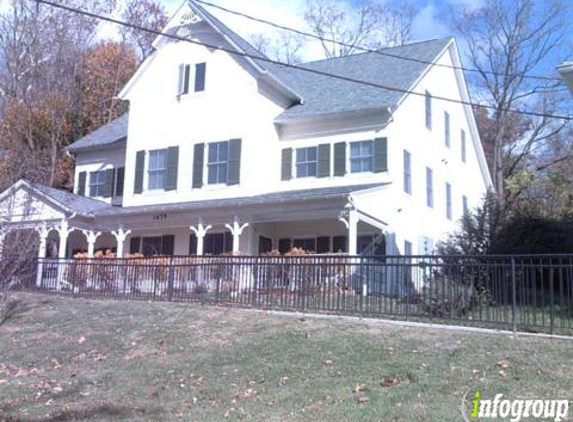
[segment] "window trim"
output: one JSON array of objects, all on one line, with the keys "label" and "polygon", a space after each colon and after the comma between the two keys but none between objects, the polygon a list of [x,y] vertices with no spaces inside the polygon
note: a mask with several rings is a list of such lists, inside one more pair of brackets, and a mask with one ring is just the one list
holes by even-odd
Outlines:
[{"label": "window trim", "polygon": [[453,213],[452,208],[453,210],[452,203],[452,187],[450,183],[446,181],[445,187],[446,185],[446,218],[449,220],[453,220]]},{"label": "window trim", "polygon": [[450,114],[446,111],[444,111],[444,130],[445,144],[446,148],[450,149],[451,147],[451,125]]},{"label": "window trim", "polygon": [[434,184],[433,171],[430,167],[426,167],[426,206],[432,209],[434,208]]},{"label": "window trim", "polygon": [[[361,141],[354,141],[348,142],[348,162],[349,170],[348,174],[374,173],[374,140],[363,140]],[[352,157],[352,145],[359,145],[361,154],[357,157]],[[353,160],[355,161],[359,160],[361,164],[361,171],[353,171],[352,166]],[[370,144],[370,155],[363,155],[362,152],[363,147],[361,147],[365,144]],[[370,170],[364,170],[363,167],[364,160],[370,159]]]},{"label": "window trim", "polygon": [[[293,170],[294,178],[299,179],[318,178],[318,145],[313,145],[315,146],[299,147],[294,149]],[[307,166],[314,164],[315,171],[313,175],[308,175],[308,166],[307,168],[307,176],[299,176],[299,170],[298,172],[299,165],[303,165]],[[315,152],[315,157],[314,161],[308,161],[308,152],[305,153],[305,160],[307,161],[298,162],[298,157],[299,151],[307,151],[313,149]]]},{"label": "window trim", "polygon": [[[101,189],[105,189],[105,181],[106,173],[107,169],[97,170],[89,173],[89,198],[103,198],[104,196],[101,191]],[[94,172],[97,176],[98,183],[96,184],[93,183],[93,176]],[[97,190],[95,195],[92,195],[92,186],[97,186]]]},{"label": "window trim", "polygon": [[432,97],[431,93],[427,90],[425,90],[425,125],[428,130],[432,130]]},{"label": "window trim", "polygon": [[[148,191],[152,192],[163,191],[165,190],[165,180],[167,172],[167,148],[160,149],[156,149],[147,151],[147,155],[146,166],[147,168],[145,173],[147,177],[146,185]],[[151,169],[151,159],[152,153],[158,153],[163,152],[163,169]],[[163,186],[159,187],[151,188],[151,172],[156,174],[161,172],[163,173]]]},{"label": "window trim", "polygon": [[[180,72],[183,71],[182,79],[182,86],[180,86],[180,91],[178,95],[179,97],[202,93],[206,91],[207,79],[206,75],[207,69],[207,62],[201,62],[197,63],[180,63]],[[203,73],[202,84],[199,86],[197,85],[198,81],[199,68],[203,67]],[[192,67],[193,66],[194,71],[192,74]],[[197,89],[200,87],[202,89]]]},{"label": "window trim", "polygon": [[412,172],[411,153],[404,148],[403,159],[403,189],[406,194],[412,195]]},{"label": "window trim", "polygon": [[[227,186],[228,175],[229,155],[229,141],[217,141],[213,142],[205,143],[204,157],[204,161],[203,182],[204,187]],[[217,161],[212,163],[209,160],[209,150],[212,145],[221,145],[226,143],[227,153],[227,157],[225,162],[221,161]],[[222,166],[224,162],[225,168],[225,181],[219,182],[217,177],[217,183],[209,183],[209,171],[211,166]],[[219,153],[219,149],[217,149],[217,160]],[[219,175],[218,171],[216,175]]]}]

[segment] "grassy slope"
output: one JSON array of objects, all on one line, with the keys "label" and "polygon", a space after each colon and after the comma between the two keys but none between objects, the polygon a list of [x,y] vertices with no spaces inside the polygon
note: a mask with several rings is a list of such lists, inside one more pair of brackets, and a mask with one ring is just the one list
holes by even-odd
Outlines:
[{"label": "grassy slope", "polygon": [[[459,421],[460,396],[479,381],[490,394],[503,393],[515,397],[569,397],[573,380],[570,364],[573,358],[573,342],[456,333],[431,329],[404,328],[339,320],[286,317],[194,305],[148,303],[88,301],[23,294],[16,294],[21,302],[15,314],[0,327],[0,419],[30,421],[76,420],[255,421]],[[382,387],[381,380],[395,378],[403,380],[399,386]],[[510,365],[504,370],[497,364],[506,359]],[[357,384],[365,391],[353,392]]]}]

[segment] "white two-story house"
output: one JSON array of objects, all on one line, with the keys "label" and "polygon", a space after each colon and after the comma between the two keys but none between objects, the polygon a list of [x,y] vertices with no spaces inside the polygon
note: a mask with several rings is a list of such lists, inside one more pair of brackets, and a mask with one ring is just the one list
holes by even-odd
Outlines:
[{"label": "white two-story house", "polygon": [[[129,113],[72,144],[67,151],[76,157],[74,193],[69,193],[21,181],[1,196],[9,223],[34,222],[40,234],[40,256],[45,256],[47,243],[58,241],[60,258],[77,252],[112,248],[120,256],[130,253],[177,255],[219,254],[227,251],[261,255],[274,249],[285,252],[296,246],[318,253],[430,254],[436,241],[455,229],[464,211],[477,205],[492,184],[473,114],[455,39],[440,39],[289,67],[266,61],[266,57],[194,1],[185,2],[163,31],[188,40],[159,36],[154,43],[155,50],[118,96],[129,103]],[[30,215],[23,215],[24,199],[33,200]]]}]

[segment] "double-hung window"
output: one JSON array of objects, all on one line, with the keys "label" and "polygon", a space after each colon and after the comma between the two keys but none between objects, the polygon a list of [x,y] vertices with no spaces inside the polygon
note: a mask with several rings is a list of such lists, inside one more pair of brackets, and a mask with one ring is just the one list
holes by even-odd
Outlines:
[{"label": "double-hung window", "polygon": [[403,164],[404,168],[403,180],[404,188],[404,192],[411,195],[412,193],[412,185],[411,162],[411,154],[406,150],[404,150]]},{"label": "double-hung window", "polygon": [[426,128],[430,130],[432,129],[432,98],[431,94],[427,91],[425,91],[425,120]]},{"label": "double-hung window", "polygon": [[192,88],[196,92],[201,92],[205,90],[206,72],[206,63],[199,63],[194,65],[194,77],[191,81],[192,70],[192,66],[189,64],[181,64],[179,70],[180,74],[179,85],[179,94],[184,95],[188,94]]},{"label": "double-hung window", "polygon": [[161,190],[165,188],[166,161],[166,157],[167,149],[161,149],[159,150],[155,150],[149,151],[148,183],[148,190]]},{"label": "double-hung window", "polygon": [[317,147],[309,147],[305,148],[300,148],[296,150],[296,174],[297,178],[316,177],[317,175]]},{"label": "double-hung window", "polygon": [[208,161],[207,165],[208,169],[208,184],[212,185],[219,184],[223,184],[227,183],[228,153],[229,142],[225,141],[223,142],[210,143],[208,146]]},{"label": "double-hung window", "polygon": [[104,195],[106,175],[106,171],[104,170],[102,171],[90,172],[90,197],[103,197]]},{"label": "double-hung window", "polygon": [[452,189],[450,183],[446,183],[446,216],[448,220],[452,220]]},{"label": "double-hung window", "polygon": [[350,144],[350,161],[351,173],[373,172],[373,141],[362,141],[360,142],[354,142]]},{"label": "double-hung window", "polygon": [[448,112],[444,112],[444,126],[445,134],[444,132],[445,140],[445,146],[450,149],[450,116]]},{"label": "double-hung window", "polygon": [[433,209],[434,203],[433,180],[433,172],[431,168],[427,167],[426,170],[426,184],[427,206]]}]

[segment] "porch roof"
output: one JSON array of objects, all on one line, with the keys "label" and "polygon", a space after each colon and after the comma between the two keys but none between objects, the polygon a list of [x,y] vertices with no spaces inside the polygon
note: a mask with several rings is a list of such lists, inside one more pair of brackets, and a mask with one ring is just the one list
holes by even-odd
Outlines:
[{"label": "porch roof", "polygon": [[314,200],[320,200],[342,198],[346,197],[353,193],[365,190],[388,185],[388,182],[320,188],[284,191],[251,196],[187,202],[127,207],[110,207],[97,212],[96,216],[129,215],[156,213],[193,211],[201,209],[246,206],[271,204],[276,204]]}]

